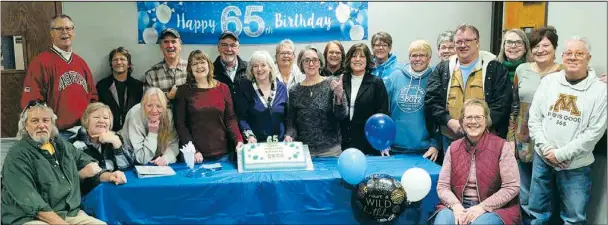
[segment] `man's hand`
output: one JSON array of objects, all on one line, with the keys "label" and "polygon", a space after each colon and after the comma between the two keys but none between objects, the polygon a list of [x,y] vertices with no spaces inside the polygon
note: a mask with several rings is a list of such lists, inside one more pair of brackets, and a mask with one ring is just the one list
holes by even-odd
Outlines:
[{"label": "man's hand", "polygon": [[462,127],[461,126],[459,121],[455,119],[450,119],[447,124],[448,127],[454,134],[459,135],[463,135]]},{"label": "man's hand", "polygon": [[555,149],[549,149],[542,154],[544,154],[544,158],[549,161],[551,165],[562,169],[563,169],[567,168],[569,165],[569,161],[559,162],[556,157],[555,154]]},{"label": "man's hand", "polygon": [[177,86],[175,84],[170,91],[170,92],[167,93],[167,97],[170,101],[171,100],[175,98],[175,95],[177,90]]},{"label": "man's hand", "polygon": [[158,166],[167,166],[168,164],[168,163],[164,158],[164,157],[160,156],[162,157],[158,157],[154,160],[150,161],[150,163],[152,163]]},{"label": "man's hand", "polygon": [[195,163],[202,163],[204,159],[201,153],[200,152],[196,152],[195,155]]},{"label": "man's hand", "polygon": [[439,151],[434,147],[430,147],[425,153],[423,156],[423,158],[427,158],[434,162],[435,162],[438,156]]},{"label": "man's hand", "polygon": [[487,211],[480,206],[480,205],[476,205],[474,206],[469,208],[465,210],[464,219],[464,223],[460,223],[463,225],[467,225],[469,224],[480,216],[486,212]]},{"label": "man's hand", "polygon": [[115,171],[111,173],[110,176],[109,182],[115,183],[117,185],[127,183],[127,179],[125,175],[122,171]]}]

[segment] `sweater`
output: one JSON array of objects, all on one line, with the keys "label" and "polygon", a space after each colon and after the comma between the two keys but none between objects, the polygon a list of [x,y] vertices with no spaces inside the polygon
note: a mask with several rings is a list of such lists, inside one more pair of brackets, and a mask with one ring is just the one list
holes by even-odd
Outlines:
[{"label": "sweater", "polygon": [[[389,76],[399,67],[398,62],[397,56],[393,54],[389,54],[389,56],[387,60],[381,64],[376,66],[372,71],[372,75],[377,76],[382,79]],[[376,61],[375,57],[373,61]]]},{"label": "sweater", "polygon": [[169,124],[172,135],[169,142],[169,146],[162,155],[158,151],[158,134],[156,133],[148,132],[148,120],[141,103],[139,103],[131,108],[127,114],[124,126],[120,133],[124,141],[123,145],[128,145],[133,151],[136,164],[146,164],[152,160],[157,155],[162,157],[169,163],[175,163],[179,152],[178,140],[173,123],[173,118],[171,110],[167,109]]},{"label": "sweater", "polygon": [[283,83],[277,80],[273,84],[270,107],[268,107],[268,99],[264,99],[259,93],[258,89],[254,87],[254,83],[248,80],[248,84],[244,84],[240,85],[235,102],[238,105],[237,110],[237,116],[239,120],[239,124],[244,136],[250,135],[254,135],[258,142],[266,142],[268,137],[277,136],[279,141],[283,141],[285,130],[285,114],[287,107],[287,89]]},{"label": "sweater", "polygon": [[[606,83],[600,82],[594,70],[589,68],[587,78],[572,86],[566,79],[566,74],[564,70],[547,75],[542,80],[535,94],[530,110],[529,127],[531,136],[535,143],[535,150],[541,157],[546,150],[553,149],[558,162],[569,162],[565,171],[591,165],[594,161],[593,150],[595,145],[601,138],[606,129],[607,91]],[[554,169],[563,170],[558,168]]]},{"label": "sweater", "polygon": [[317,155],[322,154],[341,144],[341,137],[339,125],[340,120],[347,118],[348,114],[346,95],[342,95],[342,103],[338,105],[335,96],[330,88],[330,83],[332,79],[339,79],[337,78],[326,78],[325,80],[317,84],[310,86],[303,86],[299,83],[289,91],[287,127],[286,135],[290,136],[295,140],[300,141],[307,145],[312,155]]},{"label": "sweater", "polygon": [[427,130],[426,123],[427,119],[425,114],[424,103],[428,80],[433,71],[430,67],[421,73],[415,73],[411,68],[409,64],[404,65],[406,66],[400,67],[384,80],[389,98],[389,103],[390,115],[394,122],[397,128],[396,137],[393,145],[396,149],[408,152],[419,153],[425,152],[431,147],[435,147],[439,149],[438,142],[439,135],[436,131],[432,133]]},{"label": "sweater", "polygon": [[227,142],[231,142],[236,145],[237,142],[244,142],[237,123],[237,119],[233,110],[233,105],[228,85],[218,82],[215,87],[206,89],[192,87],[187,84],[179,87],[176,96],[176,127],[180,142],[180,146],[192,141],[196,151],[201,153],[204,158],[218,158],[227,154],[235,149],[227,149]]},{"label": "sweater", "polygon": [[29,102],[37,99],[44,100],[57,116],[56,124],[59,130],[64,130],[80,124],[81,117],[89,103],[98,100],[97,92],[92,74],[87,64],[81,57],[74,53],[71,54],[71,58],[65,59],[56,49],[52,48],[50,50],[42,53],[32,60],[28,67],[24,82],[21,100],[21,109],[26,108]]}]

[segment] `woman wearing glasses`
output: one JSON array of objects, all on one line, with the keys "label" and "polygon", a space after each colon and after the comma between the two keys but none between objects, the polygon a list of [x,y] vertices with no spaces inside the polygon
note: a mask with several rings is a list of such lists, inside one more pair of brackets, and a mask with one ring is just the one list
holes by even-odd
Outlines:
[{"label": "woman wearing glasses", "polygon": [[178,88],[176,95],[176,127],[180,141],[180,145],[184,145],[192,142],[196,150],[195,157],[195,163],[201,163],[204,159],[212,161],[228,161],[228,153],[236,150],[227,148],[229,142],[233,142],[237,149],[243,144],[242,137],[238,127],[237,120],[235,115],[230,91],[227,85],[218,81],[213,79],[214,66],[207,55],[199,50],[195,50],[190,53],[188,59],[187,76],[186,83]]},{"label": "woman wearing glasses", "polygon": [[242,82],[237,93],[235,101],[237,105],[237,116],[239,120],[239,124],[243,134],[248,143],[283,141],[285,130],[285,113],[287,106],[287,89],[284,83],[277,80],[279,72],[270,54],[265,51],[254,51],[248,64],[246,80]]},{"label": "woman wearing glasses", "polygon": [[448,61],[451,56],[456,54],[456,50],[454,40],[454,31],[449,30],[443,32],[438,36],[437,41],[438,55],[441,61]]},{"label": "woman wearing glasses", "polygon": [[[295,47],[294,42],[288,39],[285,39],[278,44],[276,48],[276,65],[278,65],[278,70],[281,74],[273,74],[273,76],[277,78],[284,83],[288,90],[290,89],[298,83],[305,79],[305,77],[302,73],[298,67],[295,62]],[[247,70],[247,73],[250,73],[250,70]]]},{"label": "woman wearing glasses", "polygon": [[524,63],[529,62],[533,59],[531,57],[530,44],[528,38],[522,30],[518,29],[511,29],[504,34],[500,52],[497,57],[497,61],[501,62],[507,68],[510,81],[513,82],[514,78],[514,73],[518,66]]},{"label": "woman wearing glasses", "polygon": [[345,118],[348,114],[346,103],[346,97],[343,92],[341,79],[321,77],[320,72],[324,65],[323,55],[319,50],[311,46],[308,46],[298,54],[298,65],[302,72],[306,75],[306,79],[295,86],[289,91],[290,95],[288,106],[287,127],[285,141],[289,141],[296,140],[308,145],[311,156],[338,156],[341,152],[341,138],[339,125],[339,121]]},{"label": "woman wearing glasses", "polygon": [[335,41],[329,41],[326,45],[324,51],[324,57],[326,64],[321,73],[321,75],[325,77],[339,76],[344,73],[343,62],[345,58],[345,53],[343,45],[339,41],[333,40]]},{"label": "woman wearing glasses", "polygon": [[519,190],[519,176],[517,166],[512,147],[503,139],[491,133],[487,129],[492,123],[490,116],[490,110],[485,101],[477,99],[470,99],[465,101],[461,111],[460,123],[466,136],[452,142],[446,153],[437,184],[437,191],[440,201],[435,217],[434,224],[520,224],[519,205],[516,198]]}]

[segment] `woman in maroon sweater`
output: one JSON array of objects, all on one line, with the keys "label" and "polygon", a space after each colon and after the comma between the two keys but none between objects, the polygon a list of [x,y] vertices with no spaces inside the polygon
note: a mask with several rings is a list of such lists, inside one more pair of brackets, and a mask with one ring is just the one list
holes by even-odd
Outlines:
[{"label": "woman in maroon sweater", "polygon": [[243,145],[243,140],[237,122],[229,89],[226,85],[213,79],[213,64],[207,55],[199,50],[191,52],[188,59],[187,76],[186,84],[179,86],[176,95],[176,127],[180,142],[180,146],[192,142],[196,149],[195,162],[200,163],[205,159],[214,161],[219,160],[224,161],[228,161],[228,152],[233,149],[227,149],[227,142],[231,141],[235,143],[237,149]]}]

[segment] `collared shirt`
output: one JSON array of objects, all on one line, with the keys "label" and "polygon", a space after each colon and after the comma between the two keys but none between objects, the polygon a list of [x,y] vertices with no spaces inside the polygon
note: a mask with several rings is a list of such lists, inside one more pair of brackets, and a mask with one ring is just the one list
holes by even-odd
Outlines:
[{"label": "collared shirt", "polygon": [[220,60],[221,63],[224,68],[232,81],[234,82],[235,76],[236,76],[236,72],[238,67],[238,61],[235,57],[235,63],[234,65],[230,70],[224,62],[223,60]]},{"label": "collared shirt", "polygon": [[70,61],[72,53],[71,51],[69,52],[63,50],[58,47],[54,44],[53,44],[52,48],[58,52],[66,62],[69,61]]},{"label": "collared shirt", "polygon": [[82,151],[77,150],[67,140],[59,138],[51,141],[56,153],[52,155],[47,151],[41,149],[41,144],[36,142],[27,135],[10,147],[3,166],[2,173],[3,184],[2,191],[2,224],[22,224],[36,219],[37,213],[43,211],[51,211],[56,213],[62,218],[68,216],[75,217],[80,209],[81,199],[80,189],[79,170],[95,160]]},{"label": "collared shirt", "polygon": [[152,66],[145,74],[145,80],[144,85],[146,89],[150,87],[157,87],[166,93],[170,92],[172,87],[181,85],[186,83],[187,71],[187,61],[179,58],[179,62],[176,68],[170,69],[166,62],[164,60]]}]

